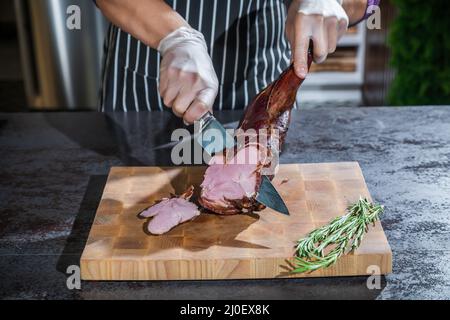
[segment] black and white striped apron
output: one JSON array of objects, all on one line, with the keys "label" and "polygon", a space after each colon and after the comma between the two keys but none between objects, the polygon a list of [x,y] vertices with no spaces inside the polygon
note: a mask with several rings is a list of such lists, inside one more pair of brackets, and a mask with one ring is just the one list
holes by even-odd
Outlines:
[{"label": "black and white striped apron", "polygon": [[[285,34],[286,7],[283,0],[166,0],[191,26],[204,34],[219,82],[219,90],[214,109],[243,109],[253,97],[277,77],[289,65],[290,53]],[[149,111],[166,109],[158,92],[160,57],[158,52],[150,48],[115,26],[111,26],[106,41],[100,107],[101,111]]]}]

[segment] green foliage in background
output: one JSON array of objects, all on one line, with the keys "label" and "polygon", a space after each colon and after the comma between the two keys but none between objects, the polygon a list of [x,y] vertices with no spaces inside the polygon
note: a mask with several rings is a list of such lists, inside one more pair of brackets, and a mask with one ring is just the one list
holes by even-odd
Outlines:
[{"label": "green foliage in background", "polygon": [[398,10],[398,15],[391,28],[389,36],[389,44],[392,54],[392,66],[397,74],[390,88],[389,101],[391,105],[450,105],[450,1],[445,0],[392,0]]}]

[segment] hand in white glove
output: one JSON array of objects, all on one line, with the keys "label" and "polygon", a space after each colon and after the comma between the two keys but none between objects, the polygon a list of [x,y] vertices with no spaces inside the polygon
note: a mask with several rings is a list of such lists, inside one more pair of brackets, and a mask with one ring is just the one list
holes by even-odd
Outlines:
[{"label": "hand in white glove", "polygon": [[208,53],[204,37],[200,32],[188,27],[182,27],[167,35],[160,43],[158,49],[162,56],[162,60],[160,70],[160,93],[166,106],[171,108],[176,115],[183,118],[185,123],[190,124],[199,119],[209,110],[211,110],[218,91],[218,80]]},{"label": "hand in white glove", "polygon": [[308,72],[307,63],[307,54],[311,39],[314,46],[313,55],[315,63],[322,63],[327,57],[329,53],[333,53],[336,49],[337,43],[344,34],[348,28],[349,23],[349,19],[345,11],[342,6],[342,0],[293,0],[289,10],[286,25],[286,33],[291,46],[296,74],[301,78],[305,78]]}]

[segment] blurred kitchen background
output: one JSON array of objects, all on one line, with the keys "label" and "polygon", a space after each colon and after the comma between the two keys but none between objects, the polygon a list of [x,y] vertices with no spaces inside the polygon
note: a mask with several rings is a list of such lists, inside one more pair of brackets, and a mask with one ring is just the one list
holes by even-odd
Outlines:
[{"label": "blurred kitchen background", "polygon": [[[0,3],[0,22],[1,26],[0,41],[0,111],[43,110],[77,110],[96,109],[103,48],[103,41],[107,27],[107,23],[98,9],[94,5],[92,0],[7,0]],[[69,31],[66,26],[67,8],[74,4],[78,5],[81,10],[82,30]]]},{"label": "blurred kitchen background", "polygon": [[[450,49],[450,36],[436,36],[450,30],[448,19],[450,6],[448,1],[434,0],[429,1],[391,0],[381,0],[382,26],[380,30],[367,30],[365,23],[349,30],[342,40],[336,53],[329,57],[326,63],[314,66],[311,74],[301,90],[302,109],[324,106],[374,106],[396,104],[450,104],[450,64],[448,56]],[[35,110],[96,110],[103,43],[107,23],[90,0],[2,0],[0,6],[0,112]],[[82,13],[82,30],[73,32],[66,29],[66,8],[72,4],[80,5]],[[422,68],[413,68],[414,55]],[[427,76],[437,75],[438,79],[426,82]],[[435,73],[429,68],[439,68]]]}]

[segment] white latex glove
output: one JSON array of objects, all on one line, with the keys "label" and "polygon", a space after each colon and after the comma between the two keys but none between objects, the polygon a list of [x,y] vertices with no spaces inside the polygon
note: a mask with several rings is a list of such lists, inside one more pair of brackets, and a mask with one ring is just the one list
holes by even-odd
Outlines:
[{"label": "white latex glove", "polygon": [[336,49],[337,43],[347,30],[349,23],[349,19],[345,11],[342,6],[342,0],[293,0],[289,9],[286,25],[286,34],[291,46],[293,59],[296,73],[300,78],[305,78],[308,72],[307,63],[307,54],[311,39],[314,45],[313,55],[315,63],[321,63],[325,61],[329,53],[333,53]]},{"label": "white latex glove", "polygon": [[176,115],[183,118],[186,124],[190,124],[199,119],[209,110],[211,110],[218,92],[218,80],[210,57],[207,50],[207,46],[203,35],[199,32],[189,27],[182,27],[167,35],[160,43],[158,49],[162,56],[162,60],[160,68],[160,93],[166,106],[171,108]]}]

